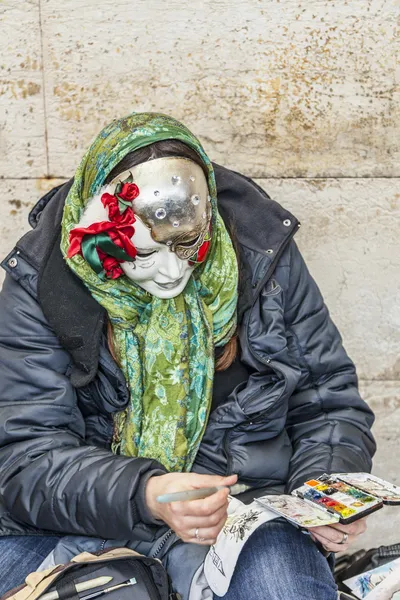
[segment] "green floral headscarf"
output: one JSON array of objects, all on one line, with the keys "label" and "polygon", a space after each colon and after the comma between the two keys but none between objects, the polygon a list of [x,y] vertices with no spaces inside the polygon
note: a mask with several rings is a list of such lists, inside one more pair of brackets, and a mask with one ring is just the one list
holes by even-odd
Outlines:
[{"label": "green floral headscarf", "polygon": [[[217,210],[215,177],[212,166],[199,141],[186,127],[171,117],[154,113],[133,113],[127,117],[113,121],[95,139],[79,166],[65,204],[62,226],[61,248],[68,265],[85,284],[95,299],[106,309],[112,327],[115,350],[130,391],[130,402],[125,410],[115,415],[115,429],[113,451],[130,456],[150,457],[160,461],[169,471],[190,471],[207,423],[211,403],[214,372],[214,346],[225,345],[235,331],[237,298],[238,273],[236,257],[229,235]],[[98,192],[108,175],[127,153],[161,140],[179,139],[197,152],[208,169],[208,184],[212,207],[212,239],[206,260],[195,268],[186,287],[176,298],[160,299],[151,295],[125,276],[114,280],[101,278],[79,254],[67,259],[70,231],[77,226],[88,200]]]}]

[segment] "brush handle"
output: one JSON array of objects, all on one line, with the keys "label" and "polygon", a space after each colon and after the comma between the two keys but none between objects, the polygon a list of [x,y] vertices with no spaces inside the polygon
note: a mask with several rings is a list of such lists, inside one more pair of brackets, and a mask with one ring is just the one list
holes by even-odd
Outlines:
[{"label": "brush handle", "polygon": [[202,499],[212,495],[218,491],[225,488],[227,486],[215,486],[217,487],[202,488],[172,493],[162,495],[157,497],[156,501],[160,503],[167,503],[179,501],[185,501],[198,499]]},{"label": "brush handle", "polygon": [[84,600],[88,600],[93,598],[97,598],[101,596],[103,596],[111,592],[121,588],[131,586],[137,583],[136,579],[132,577],[129,581],[101,590],[85,596],[81,599]]},{"label": "brush handle", "polygon": [[[108,584],[113,578],[110,576],[104,576],[93,579],[85,581],[77,584],[75,586],[77,592],[80,592],[88,590]],[[58,591],[53,591],[45,594],[41,596],[41,600],[58,600],[59,596]]]}]

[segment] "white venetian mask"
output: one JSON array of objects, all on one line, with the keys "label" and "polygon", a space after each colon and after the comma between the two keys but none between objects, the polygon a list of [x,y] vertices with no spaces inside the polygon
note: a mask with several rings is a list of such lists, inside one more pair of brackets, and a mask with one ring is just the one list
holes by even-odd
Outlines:
[{"label": "white venetian mask", "polygon": [[[90,200],[78,225],[78,229],[85,228],[97,223],[101,225],[110,222],[110,212],[104,201],[105,196],[113,197],[114,211],[116,202],[120,202],[124,195],[121,191],[121,186],[133,188],[132,199],[123,200],[119,210],[123,211],[129,206],[131,229],[134,233],[130,239],[137,253],[133,261],[119,258],[119,271],[135,282],[152,295],[163,299],[172,298],[180,294],[187,284],[195,266],[191,259],[202,263],[208,250],[210,226],[212,212],[206,177],[201,167],[191,160],[177,157],[168,157],[142,163],[119,175],[96,196]],[[111,220],[119,224],[121,219],[117,208],[117,218],[112,216]],[[120,199],[115,195],[120,193]]]},{"label": "white venetian mask", "polygon": [[195,265],[190,265],[189,261],[180,259],[175,252],[171,251],[170,247],[165,244],[154,241],[148,228],[136,216],[135,231],[131,241],[138,251],[134,262],[122,262],[121,267],[128,278],[136,282],[149,293],[160,298],[172,298],[180,294],[187,284]]}]

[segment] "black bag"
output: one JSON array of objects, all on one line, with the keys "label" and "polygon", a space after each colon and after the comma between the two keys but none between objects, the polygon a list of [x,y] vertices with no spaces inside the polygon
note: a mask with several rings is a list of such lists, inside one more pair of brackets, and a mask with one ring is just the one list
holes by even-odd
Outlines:
[{"label": "black bag", "polygon": [[[54,599],[65,600],[115,600],[180,600],[180,595],[172,592],[168,575],[161,562],[157,559],[146,557],[126,548],[115,548],[95,554],[84,552],[73,558],[71,562],[64,565],[59,565],[45,571],[32,573],[26,578],[26,583],[6,593],[0,600],[51,600],[50,593]],[[109,579],[104,583],[98,581],[100,577]]]}]

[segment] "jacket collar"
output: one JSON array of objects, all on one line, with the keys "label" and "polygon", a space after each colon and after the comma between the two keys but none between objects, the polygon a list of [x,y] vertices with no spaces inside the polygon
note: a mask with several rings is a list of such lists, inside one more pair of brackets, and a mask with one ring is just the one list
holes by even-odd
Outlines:
[{"label": "jacket collar", "polygon": [[[41,199],[31,212],[29,220],[34,229],[26,234],[17,244],[17,249],[39,270],[38,299],[45,316],[63,346],[71,355],[74,363],[70,379],[75,387],[81,387],[93,379],[97,371],[100,340],[106,321],[106,310],[96,302],[82,282],[66,265],[60,250],[61,220],[65,199],[72,184],[72,180],[54,189]],[[240,264],[240,282],[238,312],[240,320],[246,309],[251,305],[269,274],[273,271],[281,253],[299,226],[297,219],[273,200],[249,178],[214,163],[217,186],[218,205],[221,215],[236,239]]]},{"label": "jacket collar", "polygon": [[213,163],[217,185],[218,207],[221,214],[225,221],[233,221],[235,233],[239,244],[264,255],[267,253],[272,262],[278,253],[281,247],[292,237],[299,227],[299,221],[288,211],[275,201],[271,199],[267,193],[251,179],[234,171]]}]

